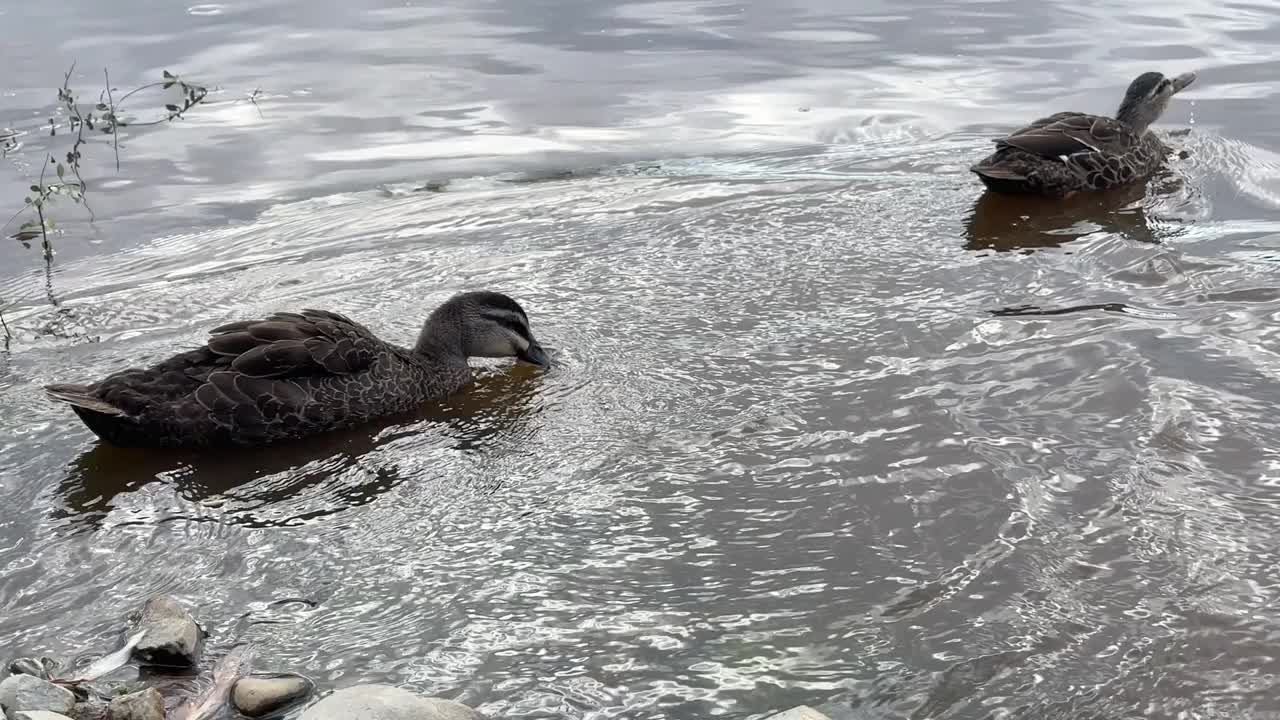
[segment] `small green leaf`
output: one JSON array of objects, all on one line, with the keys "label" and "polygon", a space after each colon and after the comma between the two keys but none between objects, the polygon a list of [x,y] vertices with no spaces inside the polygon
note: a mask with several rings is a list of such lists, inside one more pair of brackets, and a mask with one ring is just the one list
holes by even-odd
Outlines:
[{"label": "small green leaf", "polygon": [[163,74],[164,78],[169,79],[175,78],[175,76],[168,71],[164,69]]},{"label": "small green leaf", "polygon": [[39,185],[30,185],[30,190],[37,193],[41,192],[41,189]]},{"label": "small green leaf", "polygon": [[28,196],[24,198],[24,203],[27,204],[31,204],[32,202],[32,198]]},{"label": "small green leaf", "polygon": [[162,89],[168,89],[172,87],[175,83],[175,81],[168,81],[170,82],[165,82],[162,87]]},{"label": "small green leaf", "polygon": [[103,103],[99,103],[96,105],[96,109],[100,111],[104,111],[108,109],[107,105]]},{"label": "small green leaf", "polygon": [[56,170],[59,180],[63,178],[65,174],[65,168],[63,164],[59,163],[56,166]]},{"label": "small green leaf", "polygon": [[172,104],[166,104],[165,107],[168,111],[173,112],[179,112],[180,108],[176,105]]}]

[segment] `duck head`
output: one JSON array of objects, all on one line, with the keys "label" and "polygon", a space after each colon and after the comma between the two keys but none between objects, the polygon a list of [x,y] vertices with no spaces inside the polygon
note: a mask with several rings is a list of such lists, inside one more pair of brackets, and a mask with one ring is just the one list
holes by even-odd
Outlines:
[{"label": "duck head", "polygon": [[513,357],[528,363],[545,367],[551,364],[546,352],[534,337],[525,311],[515,300],[504,294],[488,291],[476,291],[457,295],[444,303],[431,314],[423,328],[415,350],[420,353],[439,356],[455,361],[473,357]]},{"label": "duck head", "polygon": [[1115,118],[1129,125],[1139,132],[1144,131],[1161,116],[1173,96],[1194,82],[1197,76],[1192,71],[1169,79],[1159,72],[1146,72],[1134,79],[1127,90]]}]

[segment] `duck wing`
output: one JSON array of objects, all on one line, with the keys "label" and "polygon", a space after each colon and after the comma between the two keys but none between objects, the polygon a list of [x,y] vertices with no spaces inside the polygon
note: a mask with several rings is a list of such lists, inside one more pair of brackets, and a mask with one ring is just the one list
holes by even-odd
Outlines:
[{"label": "duck wing", "polygon": [[216,356],[229,359],[229,370],[252,378],[291,378],[320,375],[350,375],[367,369],[386,348],[385,344],[363,326],[338,313],[308,309],[298,313],[276,313],[263,320],[235,322],[212,329],[207,345],[208,350]]},{"label": "duck wing", "polygon": [[305,309],[300,313],[277,313],[263,320],[233,323],[214,329],[206,346],[211,353],[229,362],[224,369],[210,373],[194,393],[194,399],[213,422],[232,432],[238,439],[251,441],[289,434],[303,426],[331,423],[347,412],[360,413],[365,410],[362,398],[370,389],[348,394],[346,389],[363,385],[359,376],[390,352],[390,347],[361,325],[337,313]]},{"label": "duck wing", "polygon": [[1078,113],[1066,112],[1040,119],[996,141],[998,147],[1013,147],[1045,158],[1062,159],[1080,153],[1122,154],[1128,149],[1137,145],[1139,139],[1128,126],[1112,118]]}]

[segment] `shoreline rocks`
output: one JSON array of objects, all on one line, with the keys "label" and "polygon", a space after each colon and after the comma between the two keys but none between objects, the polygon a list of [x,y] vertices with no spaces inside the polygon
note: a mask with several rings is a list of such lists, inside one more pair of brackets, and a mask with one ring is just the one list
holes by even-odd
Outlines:
[{"label": "shoreline rocks", "polygon": [[232,689],[231,699],[234,706],[241,714],[251,718],[258,718],[271,715],[301,702],[312,695],[315,689],[315,683],[308,678],[295,674],[280,674],[268,676],[252,676],[239,679]]},{"label": "shoreline rocks", "polygon": [[148,688],[139,692],[132,693],[112,699],[108,706],[108,714],[111,720],[165,720],[165,704],[162,696],[155,688]]},{"label": "shoreline rocks", "polygon": [[134,622],[132,632],[145,631],[144,635],[133,649],[133,657],[146,664],[174,667],[190,667],[195,665],[198,658],[203,632],[189,612],[175,599],[166,595],[157,595],[148,600]]},{"label": "shoreline rocks", "polygon": [[10,717],[17,717],[18,712],[46,710],[66,714],[74,708],[77,699],[71,691],[36,676],[24,674],[14,674],[0,682],[0,708]]},{"label": "shoreline rocks", "polygon": [[422,696],[404,689],[388,685],[374,684],[363,684],[340,689],[325,697],[302,713],[300,720],[351,720],[355,718],[362,720],[485,720],[483,715],[468,706],[453,701]]},{"label": "shoreline rocks", "polygon": [[[65,669],[49,658],[18,657],[8,663],[9,676],[0,680],[0,720],[166,720],[167,707],[173,707],[172,717],[184,720],[212,720],[232,714],[247,718],[280,718],[287,713],[297,720],[486,720],[484,715],[460,702],[427,696],[387,684],[359,684],[334,691],[297,714],[297,708],[316,693],[316,682],[298,673],[249,674],[254,654],[252,645],[240,643],[232,647],[211,670],[213,683],[195,694],[189,683],[211,669],[201,665],[205,633],[189,612],[171,596],[156,595],[128,617],[130,627],[125,643],[77,671]],[[123,667],[138,664],[162,668],[128,681],[107,680]],[[805,716],[794,720],[827,720]]]}]

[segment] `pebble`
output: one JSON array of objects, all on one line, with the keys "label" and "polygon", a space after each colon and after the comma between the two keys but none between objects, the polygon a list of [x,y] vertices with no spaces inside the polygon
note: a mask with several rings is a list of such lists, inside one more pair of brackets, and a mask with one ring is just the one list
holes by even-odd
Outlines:
[{"label": "pebble", "polygon": [[146,634],[133,650],[133,656],[144,664],[184,667],[195,666],[202,637],[202,631],[192,616],[174,598],[164,595],[158,595],[148,600],[134,624],[134,630],[145,630]]},{"label": "pebble", "polygon": [[165,720],[165,706],[163,698],[159,692],[152,687],[142,691],[125,695],[112,699],[108,707],[108,713],[111,720]]},{"label": "pebble", "polygon": [[51,711],[65,713],[71,711],[75,704],[75,697],[70,691],[35,676],[23,674],[10,675],[0,685],[0,707],[11,716],[15,716],[22,711]]},{"label": "pebble", "polygon": [[10,674],[27,674],[47,680],[52,679],[52,674],[57,668],[57,663],[48,657],[34,658],[18,658],[9,663],[8,667]]},{"label": "pebble", "polygon": [[424,697],[403,689],[387,685],[367,684],[353,686],[336,691],[304,711],[300,720],[391,720],[484,720],[484,716],[468,706],[448,700]]},{"label": "pebble", "polygon": [[256,718],[265,716],[301,701],[310,696],[316,687],[310,679],[297,674],[282,674],[268,677],[245,677],[237,681],[232,690],[232,701],[236,709],[247,717]]}]

